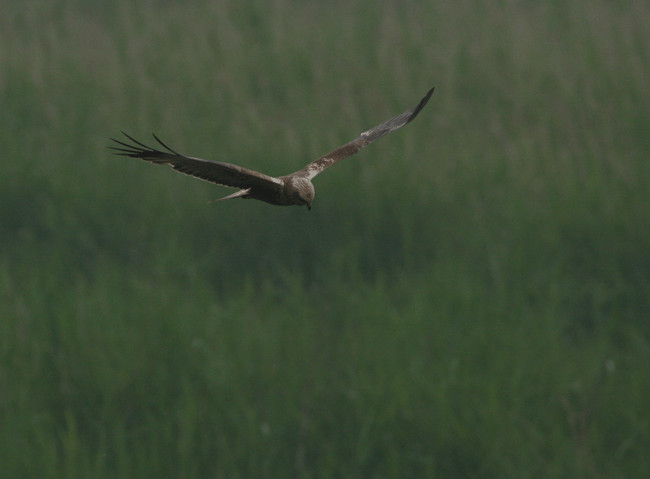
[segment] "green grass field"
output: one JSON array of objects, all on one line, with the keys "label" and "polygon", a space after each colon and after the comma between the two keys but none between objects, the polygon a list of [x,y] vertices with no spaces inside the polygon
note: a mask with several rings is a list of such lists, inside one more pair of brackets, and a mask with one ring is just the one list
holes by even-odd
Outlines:
[{"label": "green grass field", "polygon": [[[623,478],[643,477],[650,468],[650,32],[650,3],[642,1],[495,2],[336,1],[322,4],[296,0],[97,2],[4,1],[0,25],[0,472],[3,478]],[[147,142],[152,131],[182,153],[236,163],[275,175],[286,174],[415,103],[435,84],[435,94],[416,121],[317,177],[314,209],[276,207],[253,201],[207,202],[231,191],[159,167],[109,154],[108,139],[123,130]]]}]

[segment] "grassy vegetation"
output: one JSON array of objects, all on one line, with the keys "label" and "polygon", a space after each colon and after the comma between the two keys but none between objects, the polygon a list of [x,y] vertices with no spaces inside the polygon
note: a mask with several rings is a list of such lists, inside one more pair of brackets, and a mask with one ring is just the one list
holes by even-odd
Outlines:
[{"label": "grassy vegetation", "polygon": [[[71,2],[5,2],[0,22],[0,425],[0,469],[3,477],[76,478],[142,477],[209,478],[287,477],[306,478],[534,478],[639,478],[650,469],[650,145],[649,137],[650,5],[644,1],[496,2],[302,2],[295,0],[220,2]],[[413,105],[434,84],[438,89],[416,122],[317,178],[314,209],[282,208],[247,201],[207,204],[227,191],[155,166],[109,155],[107,138],[124,130],[144,139],[153,130],[180,152],[237,163],[273,174],[286,174],[378,122]]]}]

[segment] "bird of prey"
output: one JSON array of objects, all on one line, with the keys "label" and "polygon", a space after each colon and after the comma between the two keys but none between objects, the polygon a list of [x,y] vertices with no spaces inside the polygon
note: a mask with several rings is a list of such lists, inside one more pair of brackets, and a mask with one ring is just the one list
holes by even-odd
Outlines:
[{"label": "bird of prey", "polygon": [[310,210],[315,192],[311,180],[325,169],[357,152],[385,135],[402,127],[414,119],[426,104],[434,91],[432,87],[416,106],[360,134],[358,138],[345,144],[308,164],[303,168],[285,176],[274,177],[236,165],[223,162],[206,160],[182,155],[169,147],[154,134],[153,136],[163,149],[157,149],[143,144],[124,132],[123,133],[131,143],[111,139],[118,145],[109,147],[119,155],[136,158],[158,164],[167,164],[179,172],[221,185],[238,188],[236,192],[215,201],[237,198],[257,199],[275,205],[306,205]]}]

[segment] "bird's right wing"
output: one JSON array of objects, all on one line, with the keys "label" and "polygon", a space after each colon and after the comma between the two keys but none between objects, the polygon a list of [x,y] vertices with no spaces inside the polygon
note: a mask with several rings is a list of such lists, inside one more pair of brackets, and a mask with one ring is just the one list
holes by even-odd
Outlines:
[{"label": "bird's right wing", "polygon": [[356,153],[361,149],[367,146],[385,135],[402,127],[414,119],[426,104],[433,93],[434,89],[432,87],[416,106],[360,134],[358,138],[350,142],[345,144],[310,163],[300,170],[296,171],[294,175],[306,177],[310,180],[330,166]]},{"label": "bird's right wing", "polygon": [[168,164],[174,169],[182,173],[221,185],[245,189],[257,186],[277,188],[283,184],[282,180],[233,164],[184,156],[173,150],[165,144],[154,134],[154,139],[166,150],[161,150],[150,147],[136,140],[128,134],[122,132],[132,143],[128,143],[114,139],[112,139],[118,146],[110,146],[119,155],[131,157],[157,164]]}]

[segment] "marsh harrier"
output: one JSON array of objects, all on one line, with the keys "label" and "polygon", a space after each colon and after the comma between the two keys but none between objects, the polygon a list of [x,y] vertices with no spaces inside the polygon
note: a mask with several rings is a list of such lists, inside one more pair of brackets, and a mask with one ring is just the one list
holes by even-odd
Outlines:
[{"label": "marsh harrier", "polygon": [[275,205],[306,205],[310,210],[315,192],[311,179],[334,164],[352,155],[385,135],[402,127],[414,119],[426,104],[434,91],[432,87],[416,106],[360,134],[358,138],[345,144],[310,163],[301,169],[284,176],[274,177],[233,164],[184,156],[170,148],[154,134],[154,138],[163,149],[152,148],[136,140],[128,134],[122,132],[131,143],[112,139],[118,146],[109,147],[121,155],[136,158],[158,164],[167,164],[179,172],[221,185],[238,188],[237,192],[222,198],[216,201],[237,198],[247,198],[260,200]]}]

